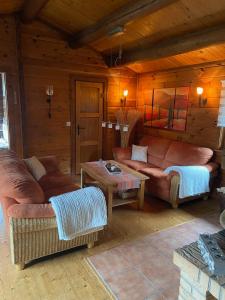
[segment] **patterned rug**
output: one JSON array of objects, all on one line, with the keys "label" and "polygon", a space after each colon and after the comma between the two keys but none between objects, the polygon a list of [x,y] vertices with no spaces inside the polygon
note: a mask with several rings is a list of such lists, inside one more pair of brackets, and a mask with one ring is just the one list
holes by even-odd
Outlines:
[{"label": "patterned rug", "polygon": [[197,240],[200,233],[214,233],[221,229],[218,221],[219,217],[214,215],[204,217],[204,219],[195,219],[189,222],[155,233],[148,235],[143,238],[126,243],[96,255],[87,258],[89,263],[94,269],[97,274],[102,280],[111,293],[119,300],[175,300],[178,298],[179,280],[179,269],[173,263],[173,250]]}]

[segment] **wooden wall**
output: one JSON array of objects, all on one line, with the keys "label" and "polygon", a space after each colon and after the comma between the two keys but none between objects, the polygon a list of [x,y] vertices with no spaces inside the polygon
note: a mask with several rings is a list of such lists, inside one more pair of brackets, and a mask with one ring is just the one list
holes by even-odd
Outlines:
[{"label": "wooden wall", "polygon": [[1,16],[0,21],[0,72],[7,72],[7,95],[10,124],[11,149],[15,150],[22,158],[23,152],[23,146],[21,116],[20,93],[19,75],[18,54],[18,41],[16,37],[17,28],[17,24],[16,19],[12,16]]},{"label": "wooden wall", "polygon": [[[138,107],[143,113],[145,103],[149,103],[151,99],[152,88],[176,87],[183,86],[190,86],[189,104],[187,122],[187,127],[185,132],[172,131],[140,126],[139,131],[138,130],[140,136],[144,133],[166,137],[173,139],[185,141],[203,146],[207,146],[217,150],[221,146],[219,145],[221,129],[217,127],[217,119],[221,85],[220,80],[225,79],[225,66],[221,67],[189,68],[186,69],[168,72],[150,73],[140,74],[138,77]],[[204,89],[204,93],[203,97],[207,97],[208,101],[206,107],[199,107],[199,100],[196,91],[196,86],[202,86]]]},{"label": "wooden wall", "polygon": [[[71,154],[71,142],[70,127],[66,127],[66,122],[70,121],[71,81],[71,76],[82,76],[107,78],[108,84],[107,99],[105,99],[106,111],[106,119],[113,120],[115,111],[119,108],[120,102],[120,97],[124,88],[129,89],[128,106],[132,107],[136,107],[136,93],[137,77],[135,72],[124,69],[109,70],[104,64],[102,58],[99,54],[88,48],[84,48],[76,50],[71,50],[62,39],[60,34],[37,22],[30,25],[21,25],[21,58],[23,66],[25,97],[24,117],[25,127],[24,137],[25,149],[25,156],[30,156],[32,155],[41,156],[53,154],[59,158],[63,171],[70,172]],[[108,159],[112,157],[112,147],[118,143],[118,138],[113,130],[104,129],[103,148],[103,158]],[[54,85],[54,94],[52,104],[52,118],[48,119],[48,106],[45,91],[47,85]]]}]

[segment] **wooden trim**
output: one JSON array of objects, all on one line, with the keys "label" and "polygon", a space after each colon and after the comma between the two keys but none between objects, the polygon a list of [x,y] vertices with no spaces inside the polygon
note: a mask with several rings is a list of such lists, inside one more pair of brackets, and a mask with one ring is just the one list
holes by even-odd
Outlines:
[{"label": "wooden trim", "polygon": [[70,111],[71,131],[71,174],[74,175],[76,174],[75,166],[76,156],[74,150],[75,148],[76,150],[75,133],[76,135],[75,126],[76,121],[75,116],[76,109],[75,102],[76,98],[75,97],[76,92],[75,83],[76,81],[93,82],[103,83],[103,92],[104,96],[103,101],[103,119],[107,119],[107,99],[108,79],[105,77],[99,77],[81,76],[79,74],[75,75],[71,75],[70,78],[70,94],[71,92],[70,101]]},{"label": "wooden trim", "polygon": [[41,10],[47,4],[49,0],[26,0],[22,11],[21,14],[21,19],[24,23],[28,23],[31,22],[37,17]]},{"label": "wooden trim", "polygon": [[[134,48],[130,50],[124,51],[121,60],[119,61],[119,65],[126,65],[146,60],[150,61],[163,58],[172,56],[187,52],[196,50],[207,47],[213,45],[221,44],[225,42],[225,27],[223,23],[221,25],[201,30],[193,33],[189,33],[173,38],[166,39],[160,42],[156,43],[151,43],[147,42]],[[111,66],[111,61],[115,61],[118,54],[114,54],[112,58],[111,55],[105,56],[105,61],[108,66]]]},{"label": "wooden trim", "polygon": [[135,19],[140,18],[147,15],[157,11],[177,1],[178,0],[141,0],[137,1],[132,1],[118,9],[109,15],[103,18],[98,22],[94,25],[87,28],[75,34],[73,38],[70,39],[69,43],[71,48],[77,48],[101,38],[102,37],[109,34],[115,30],[120,27],[122,28]]},{"label": "wooden trim", "polygon": [[224,59],[222,60],[214,61],[201,63],[188,65],[181,66],[173,68],[162,69],[146,71],[141,73],[138,73],[138,75],[143,75],[164,73],[172,73],[184,71],[196,70],[206,68],[211,68],[225,66],[225,61]]}]

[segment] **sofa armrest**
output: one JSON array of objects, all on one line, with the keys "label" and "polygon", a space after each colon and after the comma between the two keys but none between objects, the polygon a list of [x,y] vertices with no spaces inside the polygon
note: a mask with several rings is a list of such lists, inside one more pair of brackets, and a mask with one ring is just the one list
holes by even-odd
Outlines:
[{"label": "sofa armrest", "polygon": [[122,148],[116,147],[118,148],[113,148],[113,156],[116,161],[128,160],[131,159],[131,155],[132,151],[130,147],[126,148]]},{"label": "sofa armrest", "polygon": [[17,218],[15,219],[23,218],[27,219],[34,218],[50,218],[55,216],[55,214],[51,204],[16,204],[12,205],[8,208],[7,213],[8,217]]},{"label": "sofa armrest", "polygon": [[205,165],[205,166],[211,174],[212,177],[217,176],[217,171],[218,173],[219,166],[218,164],[213,162],[210,162]]},{"label": "sofa armrest", "polygon": [[40,157],[38,158],[40,161],[44,166],[47,172],[47,173],[56,172],[54,171],[59,171],[59,164],[55,156],[46,156],[44,157]]}]

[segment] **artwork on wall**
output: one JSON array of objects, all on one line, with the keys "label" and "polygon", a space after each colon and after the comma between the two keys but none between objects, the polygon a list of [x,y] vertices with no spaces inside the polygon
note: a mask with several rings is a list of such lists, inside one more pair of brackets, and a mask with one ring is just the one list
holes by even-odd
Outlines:
[{"label": "artwork on wall", "polygon": [[179,87],[177,88],[168,88],[154,89],[152,94],[152,98],[149,102],[151,103],[145,103],[145,112],[144,117],[145,121],[144,125],[152,127],[168,129],[173,130],[185,131],[186,127],[187,114],[188,104],[189,91],[189,87]]}]

